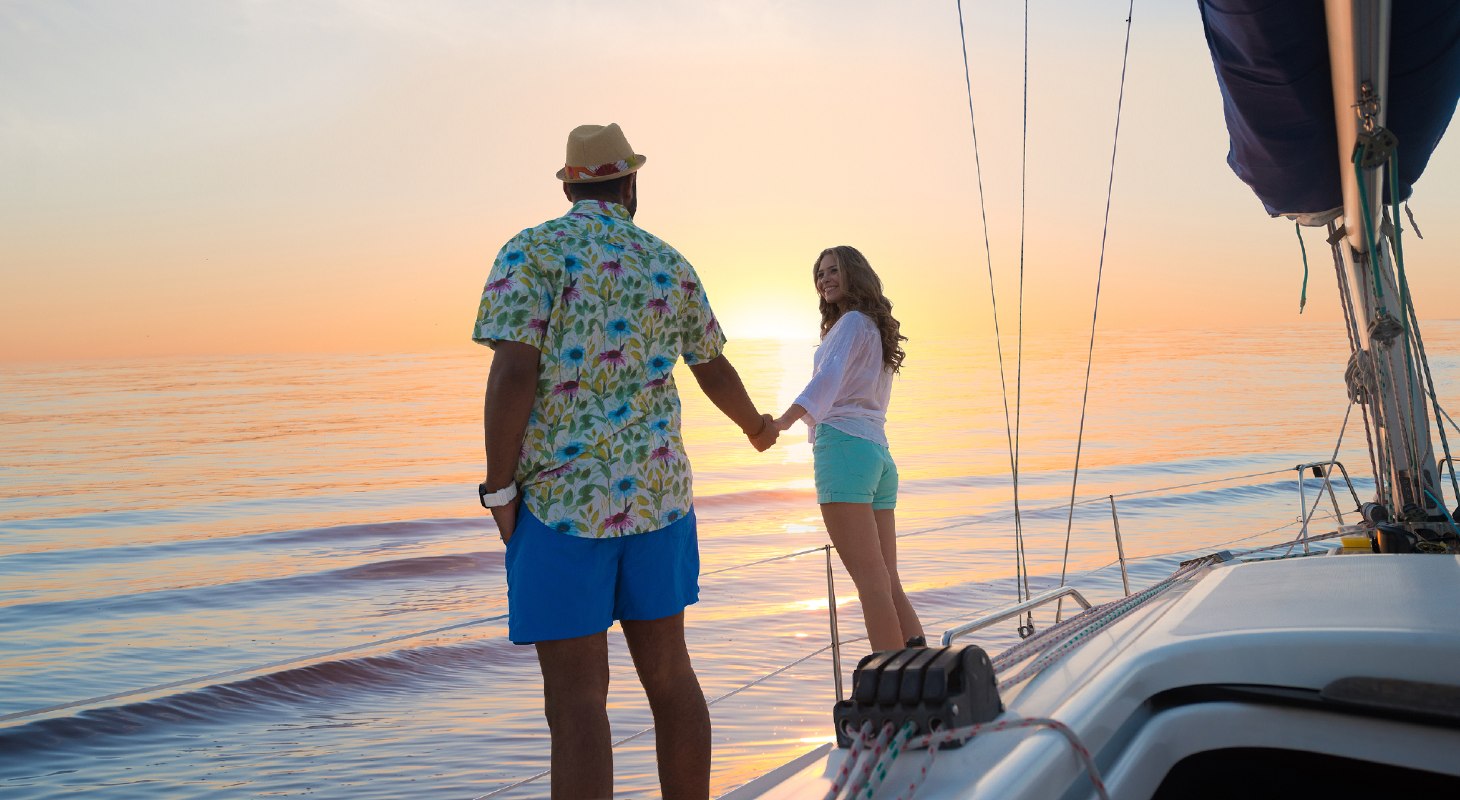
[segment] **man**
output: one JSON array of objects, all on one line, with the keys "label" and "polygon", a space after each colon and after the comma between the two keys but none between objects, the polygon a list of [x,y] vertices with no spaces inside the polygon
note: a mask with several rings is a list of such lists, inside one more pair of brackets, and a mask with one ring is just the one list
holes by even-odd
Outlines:
[{"label": "man", "polygon": [[506,544],[510,640],[535,645],[544,679],[545,711],[551,734],[553,798],[608,797],[612,792],[612,757],[606,705],[608,671],[606,630],[618,619],[654,715],[661,787],[665,798],[708,798],[710,730],[708,710],[685,646],[683,608],[698,600],[698,554],[690,470],[680,435],[680,406],[671,371],[682,356],[708,398],[744,431],[758,451],[773,445],[779,430],[750,401],[734,368],[722,353],[725,340],[694,269],[676,250],[634,224],[637,173],[647,159],[632,150],[618,124],[579,126],[568,136],[566,165],[556,173],[572,206],[566,215],[521,232],[501,248],[483,293],[472,338],[495,349],[485,396],[486,479],[478,489]]}]

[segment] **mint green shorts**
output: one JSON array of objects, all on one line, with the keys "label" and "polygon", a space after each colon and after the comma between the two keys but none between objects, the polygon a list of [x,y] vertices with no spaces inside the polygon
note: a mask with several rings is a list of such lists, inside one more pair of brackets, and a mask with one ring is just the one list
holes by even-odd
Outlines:
[{"label": "mint green shorts", "polygon": [[819,503],[870,503],[874,510],[895,509],[898,484],[898,471],[888,448],[869,440],[851,435],[825,424],[817,424],[813,448],[815,484]]}]

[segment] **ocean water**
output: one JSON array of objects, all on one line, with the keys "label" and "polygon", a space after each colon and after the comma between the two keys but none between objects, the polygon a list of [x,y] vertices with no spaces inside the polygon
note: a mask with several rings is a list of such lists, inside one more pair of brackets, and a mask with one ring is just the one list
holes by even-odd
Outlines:
[{"label": "ocean water", "polygon": [[[505,641],[503,549],[473,493],[481,471],[480,408],[489,350],[426,354],[223,357],[0,366],[0,796],[8,798],[209,796],[420,797],[546,797],[547,779],[512,787],[549,767],[535,652]],[[1097,344],[1073,519],[1069,515],[1086,341],[1081,333],[1026,343],[1017,405],[1012,343],[1005,343],[1010,417],[1019,414],[1019,491],[1030,583],[1036,591],[1058,584],[1062,570],[1096,602],[1119,596],[1112,495],[1134,586],[1155,582],[1191,553],[1285,542],[1300,530],[1296,463],[1331,458],[1347,406],[1341,378],[1347,350],[1340,328],[1293,326],[1242,332],[1102,333]],[[829,739],[833,690],[825,542],[810,480],[811,453],[798,426],[768,453],[757,455],[679,371],[701,530],[701,601],[687,611],[688,642],[711,707],[714,729],[713,791],[720,794]],[[899,571],[930,633],[1014,601],[1016,576],[1010,459],[997,360],[990,342],[914,341],[895,389],[889,434],[901,474]],[[728,349],[755,399],[779,413],[808,375],[813,341],[739,341]],[[612,730],[629,739],[652,725],[618,629],[610,631]],[[651,796],[657,791],[652,730],[615,747],[616,790],[623,796]],[[833,565],[845,675],[866,650],[857,601],[839,562]],[[1456,378],[1460,323],[1430,323],[1425,332],[1442,400]],[[1365,500],[1372,485],[1360,414],[1355,409],[1339,452]],[[993,653],[1017,641],[1012,621],[977,640]],[[1314,529],[1335,525],[1325,506]]]}]

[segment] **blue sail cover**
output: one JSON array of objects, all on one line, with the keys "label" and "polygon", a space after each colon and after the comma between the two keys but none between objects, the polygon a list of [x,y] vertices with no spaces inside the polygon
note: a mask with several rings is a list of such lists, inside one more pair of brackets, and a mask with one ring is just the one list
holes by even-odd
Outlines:
[{"label": "blue sail cover", "polygon": [[[1254,190],[1269,214],[1317,214],[1343,205],[1323,0],[1198,0],[1223,102],[1231,142],[1228,162],[1236,174]],[[1455,0],[1396,0],[1392,5],[1389,88],[1383,97],[1388,127],[1398,139],[1400,199],[1407,199],[1453,115],[1460,92],[1460,3]]]}]

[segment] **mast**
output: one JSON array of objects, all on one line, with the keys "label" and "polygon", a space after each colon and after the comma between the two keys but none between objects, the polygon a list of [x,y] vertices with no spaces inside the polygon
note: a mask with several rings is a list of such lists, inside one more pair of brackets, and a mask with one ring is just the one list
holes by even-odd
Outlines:
[{"label": "mast", "polygon": [[[1417,523],[1441,516],[1439,476],[1429,432],[1424,394],[1415,356],[1409,349],[1406,298],[1401,294],[1389,248],[1392,234],[1383,203],[1387,162],[1395,153],[1395,140],[1385,127],[1391,12],[1390,0],[1324,0],[1344,206],[1341,230],[1331,223],[1335,256],[1343,261],[1349,296],[1355,298],[1356,318],[1352,321],[1358,349],[1349,364],[1350,394],[1368,405],[1368,417],[1375,432],[1377,501],[1386,506],[1391,518]],[[1364,147],[1362,168],[1356,170],[1354,156],[1360,143]]]}]

